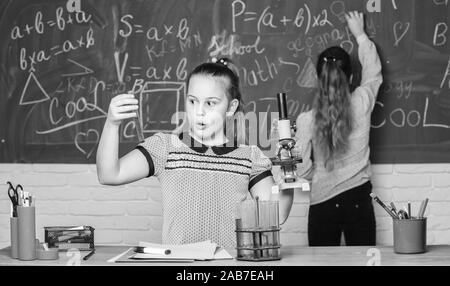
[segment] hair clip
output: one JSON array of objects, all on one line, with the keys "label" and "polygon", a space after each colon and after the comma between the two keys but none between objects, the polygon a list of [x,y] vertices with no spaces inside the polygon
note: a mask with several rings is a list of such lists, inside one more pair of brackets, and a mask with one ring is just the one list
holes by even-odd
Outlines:
[{"label": "hair clip", "polygon": [[228,62],[224,59],[222,58],[218,60],[220,61],[219,62],[224,65],[227,66]]},{"label": "hair clip", "polygon": [[324,61],[328,63],[329,62],[336,62],[336,58],[335,58],[331,56],[327,57],[326,55],[323,59]]},{"label": "hair clip", "polygon": [[214,57],[210,60],[214,63],[223,64],[221,65],[227,66],[228,64],[228,62],[223,58],[218,59],[215,57]]}]

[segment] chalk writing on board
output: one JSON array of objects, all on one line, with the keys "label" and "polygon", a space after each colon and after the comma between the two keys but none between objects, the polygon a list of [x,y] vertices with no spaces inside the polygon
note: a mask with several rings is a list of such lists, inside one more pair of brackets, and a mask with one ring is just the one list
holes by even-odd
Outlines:
[{"label": "chalk writing on board", "polygon": [[[50,104],[48,110],[49,117],[52,124],[52,128],[45,130],[36,130],[36,134],[47,134],[59,131],[83,123],[98,119],[105,118],[108,113],[98,106],[98,91],[105,88],[105,83],[99,80],[95,85],[90,102],[86,97],[82,96],[75,100],[69,100],[62,106],[61,106],[59,97],[54,97],[50,100]],[[86,118],[72,120],[80,113],[94,114]],[[83,87],[82,85],[74,86],[68,84],[67,89],[74,89],[77,91]],[[57,116],[55,116],[55,111],[63,106],[64,113]],[[67,78],[67,82],[70,83],[70,78]],[[59,122],[63,121],[63,123]]]},{"label": "chalk writing on board", "polygon": [[[357,43],[345,23],[345,13],[352,10],[369,11],[365,16],[367,34],[376,44],[383,63],[384,83],[378,96],[372,120],[374,163],[386,150],[385,162],[399,157],[391,151],[402,146],[424,150],[424,154],[438,146],[443,148],[450,139],[443,131],[449,128],[450,56],[448,52],[450,32],[448,25],[448,0],[406,1],[382,1],[336,0],[332,1],[248,0],[207,1],[203,0],[163,2],[126,0],[119,2],[83,0],[79,1],[7,1],[8,12],[3,13],[1,38],[5,44],[0,64],[1,79],[6,85],[6,93],[0,100],[11,126],[2,125],[6,131],[0,141],[1,160],[39,160],[40,152],[47,161],[57,160],[49,150],[64,150],[61,161],[92,162],[111,98],[134,89],[135,96],[139,101],[139,114],[142,118],[145,136],[161,131],[169,132],[182,124],[183,117],[178,115],[183,109],[187,74],[193,67],[214,57],[229,57],[236,63],[245,104],[246,115],[257,120],[257,144],[264,149],[269,122],[276,116],[275,93],[288,92],[289,112],[293,118],[310,109],[317,84],[315,64],[318,53],[333,44],[344,48],[357,61]],[[131,119],[120,126],[121,147],[129,147],[136,143],[135,123]],[[418,17],[422,11],[431,17]]]},{"label": "chalk writing on board", "polygon": [[[171,120],[169,120],[172,114],[176,114],[180,109],[180,103],[186,92],[185,82],[174,82],[164,81],[160,82],[136,80],[132,89],[132,93],[139,95],[139,112],[144,123],[143,128],[143,132],[160,132],[169,131]],[[173,108],[167,108],[166,115],[166,120],[162,120],[159,118],[152,118],[152,114],[150,111],[150,106],[153,106],[155,102],[161,103],[163,100],[168,103],[173,103],[169,106]],[[160,121],[165,128],[155,129],[150,127]],[[178,122],[178,118],[175,120]]]},{"label": "chalk writing on board", "polygon": [[254,43],[247,44],[243,45],[237,38],[236,35],[227,35],[227,31],[225,29],[221,34],[213,36],[208,47],[210,57],[225,56],[232,57],[236,55],[242,55],[255,53],[256,54],[262,54],[265,50],[265,48],[260,47],[260,36],[256,37]]},{"label": "chalk writing on board", "polygon": [[433,3],[437,5],[443,5],[448,6],[449,2],[449,0],[433,0]]},{"label": "chalk writing on board", "polygon": [[85,66],[80,63],[76,62],[76,61],[71,59],[67,59],[68,62],[72,63],[76,66],[80,68],[79,71],[74,73],[74,72],[66,74],[61,74],[61,77],[68,77],[81,76],[91,74],[95,72],[91,69]]},{"label": "chalk writing on board", "polygon": [[397,7],[396,0],[391,0],[392,5],[395,11],[396,10],[399,9]]},{"label": "chalk writing on board", "polygon": [[448,27],[448,24],[444,22],[440,22],[436,24],[434,34],[433,41],[433,45],[436,46],[441,46],[445,45],[450,34]]},{"label": "chalk writing on board", "polygon": [[444,73],[444,75],[442,81],[440,85],[440,88],[444,88],[445,83],[448,79],[448,87],[450,90],[450,60],[449,58],[448,64]]},{"label": "chalk writing on board", "polygon": [[302,70],[300,75],[298,76],[297,81],[298,86],[306,88],[316,88],[317,86],[317,75],[315,70],[315,66],[310,58],[308,58]]},{"label": "chalk writing on board", "polygon": [[[76,134],[74,142],[77,149],[82,153],[88,158],[91,156],[95,149],[95,146],[98,142],[100,138],[98,131],[94,129],[90,129],[86,132],[81,132]],[[83,141],[84,143],[88,142],[95,143],[93,147],[88,148],[90,149],[86,149],[81,146]]]},{"label": "chalk writing on board", "polygon": [[[412,128],[420,126],[420,127],[427,128],[433,127],[434,128],[440,128],[449,129],[450,125],[433,122],[429,119],[429,97],[425,97],[425,103],[423,109],[417,110],[418,109],[406,110],[402,108],[397,108],[393,110],[388,114],[387,118],[385,118],[380,122],[372,122],[372,128],[379,128],[384,127],[387,123],[397,128],[401,128],[408,127]],[[383,108],[384,104],[378,101],[376,103],[379,107]]]},{"label": "chalk writing on board", "polygon": [[393,27],[394,36],[395,40],[394,45],[396,48],[399,44],[399,43],[408,32],[410,27],[410,23],[409,22],[403,23],[399,21],[395,23]]},{"label": "chalk writing on board", "polygon": [[[32,71],[29,75],[27,80],[25,84],[20,98],[19,105],[25,105],[34,104],[45,101],[49,100],[50,98],[49,96],[41,84],[37,79],[33,72]],[[38,87],[39,92],[40,91],[38,95],[36,97],[36,93],[29,93],[28,90],[30,83]]]}]

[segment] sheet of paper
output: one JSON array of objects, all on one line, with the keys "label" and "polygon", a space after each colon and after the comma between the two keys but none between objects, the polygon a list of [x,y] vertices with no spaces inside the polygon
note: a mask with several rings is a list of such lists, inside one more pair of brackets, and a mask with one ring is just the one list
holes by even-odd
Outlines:
[{"label": "sheet of paper", "polygon": [[169,260],[175,260],[184,262],[185,261],[189,262],[190,261],[194,261],[194,259],[187,258],[181,257],[163,257],[162,259],[161,255],[147,254],[141,253],[137,253],[135,254],[130,256],[129,259],[140,260],[156,260],[160,261]]},{"label": "sheet of paper", "polygon": [[139,242],[139,246],[146,247],[160,248],[171,249],[171,254],[158,254],[136,253],[134,252],[134,248],[130,248],[118,255],[108,260],[108,262],[126,263],[153,262],[178,262],[182,263],[189,262],[194,262],[194,260],[232,259],[233,258],[226,250],[217,246],[217,244],[210,241],[202,241],[202,242],[178,245],[166,245],[144,242]]},{"label": "sheet of paper", "polygon": [[134,248],[129,248],[129,249],[116,256],[112,258],[107,261],[109,263],[113,263],[117,261],[115,260],[117,260],[123,256],[128,252],[132,251],[133,249]]},{"label": "sheet of paper", "polygon": [[194,262],[194,259],[186,259],[166,258],[164,259],[145,256],[141,254],[137,253],[134,252],[134,248],[129,248],[128,250],[109,260],[107,262],[124,263],[167,263],[190,263]]},{"label": "sheet of paper", "polygon": [[214,255],[214,260],[220,260],[233,259],[233,255],[232,257],[224,248],[218,247]]},{"label": "sheet of paper", "polygon": [[193,263],[194,261],[195,260],[176,259],[153,259],[149,260],[143,259],[135,260],[137,259],[125,259],[123,260],[119,260],[115,262],[118,263]]},{"label": "sheet of paper", "polygon": [[161,248],[170,249],[171,253],[167,255],[161,255],[149,254],[154,258],[169,259],[173,258],[178,259],[186,259],[205,260],[209,260],[214,259],[214,254],[217,247],[217,244],[210,241],[204,241],[198,243],[175,245],[166,245],[144,242],[140,242],[138,246],[146,247]]}]

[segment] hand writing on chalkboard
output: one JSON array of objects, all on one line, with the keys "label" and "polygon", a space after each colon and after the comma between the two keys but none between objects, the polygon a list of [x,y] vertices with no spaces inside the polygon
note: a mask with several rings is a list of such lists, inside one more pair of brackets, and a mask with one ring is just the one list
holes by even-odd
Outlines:
[{"label": "hand writing on chalkboard", "polygon": [[122,120],[137,117],[138,101],[133,94],[121,94],[116,96],[112,99],[110,103],[107,117],[107,121],[115,125],[120,125]]},{"label": "hand writing on chalkboard", "polygon": [[365,33],[364,28],[364,17],[363,13],[360,13],[356,11],[352,11],[345,15],[347,22],[349,28],[355,38]]}]

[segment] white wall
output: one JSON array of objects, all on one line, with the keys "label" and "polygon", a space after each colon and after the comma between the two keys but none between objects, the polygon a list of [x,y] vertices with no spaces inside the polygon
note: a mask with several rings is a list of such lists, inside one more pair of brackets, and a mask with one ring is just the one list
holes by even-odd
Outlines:
[{"label": "white wall", "polygon": [[[36,196],[36,229],[38,238],[43,242],[44,234],[43,226],[68,225],[92,225],[95,229],[95,244],[135,244],[141,240],[156,242],[161,242],[162,217],[161,194],[158,181],[154,177],[124,186],[112,187],[99,185],[97,178],[95,165],[73,164],[0,164],[0,247],[9,246],[9,223],[10,203],[7,193],[8,186],[5,181],[11,181],[15,184],[21,183],[25,189]],[[409,164],[407,165],[372,165],[373,174],[372,181],[375,193],[384,201],[394,201],[399,205],[411,201],[415,210],[419,208],[420,202],[427,197],[431,200],[427,206],[428,225],[427,244],[450,244],[450,164]],[[307,196],[297,196],[289,219],[282,227],[281,244],[307,245],[307,228],[308,200]],[[392,220],[379,206],[375,205],[377,225],[377,244],[392,245]]]}]

